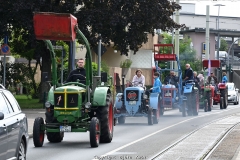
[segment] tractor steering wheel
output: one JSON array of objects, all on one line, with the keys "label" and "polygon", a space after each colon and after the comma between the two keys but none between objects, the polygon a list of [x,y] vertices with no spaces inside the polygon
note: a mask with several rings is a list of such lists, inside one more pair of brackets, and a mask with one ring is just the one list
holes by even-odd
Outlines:
[{"label": "tractor steering wheel", "polygon": [[132,86],[137,87],[143,87],[143,84],[141,82],[135,81],[130,83],[132,83]]},{"label": "tractor steering wheel", "polygon": [[86,88],[86,85],[83,84],[78,82],[69,82],[64,84],[61,86],[66,86],[74,84],[76,86],[78,86]]}]

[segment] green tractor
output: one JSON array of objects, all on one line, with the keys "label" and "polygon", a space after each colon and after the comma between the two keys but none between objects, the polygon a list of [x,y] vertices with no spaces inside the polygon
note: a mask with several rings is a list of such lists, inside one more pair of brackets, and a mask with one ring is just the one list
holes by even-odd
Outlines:
[{"label": "green tractor", "polygon": [[[34,26],[36,38],[39,40],[44,40],[51,52],[52,66],[52,86],[48,93],[47,103],[45,103],[46,111],[46,116],[45,123],[43,117],[37,117],[34,122],[33,131],[33,140],[35,147],[42,147],[44,142],[45,132],[49,142],[62,142],[65,132],[85,132],[89,131],[90,135],[90,143],[91,147],[98,147],[100,143],[111,143],[113,136],[114,125],[113,106],[113,101],[109,85],[104,85],[101,83],[109,80],[107,76],[92,76],[92,59],[90,46],[86,38],[78,28],[77,23],[77,19],[70,14],[42,13],[34,13]],[[50,40],[57,40],[72,41],[76,38],[80,40],[85,44],[87,50],[85,58],[86,74],[86,84],[83,84],[79,81],[60,84],[57,81],[56,62],[54,50]]]}]

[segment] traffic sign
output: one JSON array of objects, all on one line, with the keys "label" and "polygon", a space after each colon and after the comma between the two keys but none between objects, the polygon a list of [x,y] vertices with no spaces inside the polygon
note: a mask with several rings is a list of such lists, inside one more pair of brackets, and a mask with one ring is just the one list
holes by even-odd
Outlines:
[{"label": "traffic sign", "polygon": [[4,54],[9,54],[10,52],[10,47],[6,44],[5,44],[1,46],[1,53]]}]

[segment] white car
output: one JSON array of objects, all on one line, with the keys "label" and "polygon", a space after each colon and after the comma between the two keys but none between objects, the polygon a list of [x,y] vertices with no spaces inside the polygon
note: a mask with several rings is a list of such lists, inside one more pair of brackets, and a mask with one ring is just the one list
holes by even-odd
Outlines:
[{"label": "white car", "polygon": [[228,102],[230,103],[234,103],[234,105],[240,104],[239,103],[239,97],[238,93],[239,89],[237,88],[236,87],[234,83],[227,83],[228,89]]}]

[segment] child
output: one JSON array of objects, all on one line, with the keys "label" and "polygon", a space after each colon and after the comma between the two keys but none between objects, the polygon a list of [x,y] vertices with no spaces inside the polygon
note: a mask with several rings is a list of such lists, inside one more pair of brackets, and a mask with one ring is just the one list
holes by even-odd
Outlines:
[{"label": "child", "polygon": [[160,73],[156,72],[154,74],[154,84],[152,88],[150,89],[152,93],[161,93],[161,88],[162,84],[159,78],[159,74]]}]

